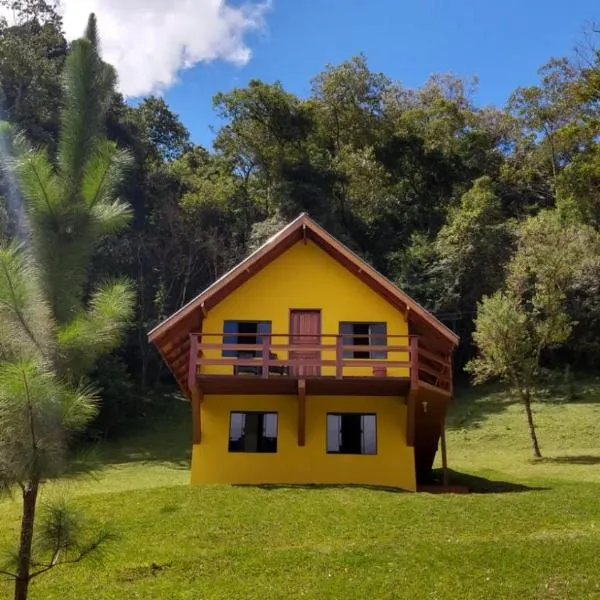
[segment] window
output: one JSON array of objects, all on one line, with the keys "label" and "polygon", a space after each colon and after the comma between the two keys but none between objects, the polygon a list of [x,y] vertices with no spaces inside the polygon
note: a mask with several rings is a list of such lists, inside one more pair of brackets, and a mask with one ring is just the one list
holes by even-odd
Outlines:
[{"label": "window", "polygon": [[244,452],[275,453],[277,450],[277,425],[278,417],[277,413],[247,412],[232,412],[230,416],[229,452]]},{"label": "window", "polygon": [[[342,342],[344,346],[387,346],[387,324],[384,322],[340,322],[339,332],[342,336]],[[385,350],[377,351],[345,350],[343,354],[343,358],[370,359],[387,359],[387,353]]]},{"label": "window", "polygon": [[377,454],[376,423],[376,415],[372,414],[345,413],[341,414],[327,414],[327,453],[352,454]]},{"label": "window", "polygon": [[[271,322],[267,321],[247,321],[225,320],[223,331],[223,344],[249,344],[254,345],[263,343],[263,336],[271,333]],[[259,350],[251,351],[223,350],[222,356],[227,357],[253,357],[261,355]]]}]

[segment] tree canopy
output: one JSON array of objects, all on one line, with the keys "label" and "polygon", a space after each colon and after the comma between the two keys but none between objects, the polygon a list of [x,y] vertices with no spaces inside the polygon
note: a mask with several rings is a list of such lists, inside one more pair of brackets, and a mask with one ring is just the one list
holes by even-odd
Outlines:
[{"label": "tree canopy", "polygon": [[[105,433],[142,410],[139,397],[173,382],[146,340],[146,332],[238,261],[279,226],[304,210],[462,336],[456,363],[458,373],[477,352],[475,317],[485,298],[515,302],[541,327],[556,300],[569,335],[549,336],[538,359],[541,367],[591,367],[600,357],[600,316],[593,237],[600,227],[600,53],[593,43],[584,51],[542,65],[537,85],[516,89],[505,107],[478,107],[473,98],[477,82],[446,74],[434,74],[419,88],[411,89],[372,69],[362,54],[316,73],[307,96],[295,96],[277,82],[250,81],[248,85],[215,95],[214,107],[222,122],[209,149],[195,144],[182,121],[161,98],[149,97],[132,106],[115,91],[84,101],[93,82],[110,89],[115,76],[111,66],[98,62],[89,81],[81,80],[66,104],[58,75],[65,64],[87,60],[97,38],[88,31],[89,42],[76,42],[69,51],[58,16],[44,2],[21,0],[18,25],[0,24],[0,86],[4,117],[29,140],[31,160],[23,191],[39,229],[40,272],[53,274],[43,285],[62,332],[60,339],[105,392],[97,427]],[[86,332],[101,327],[108,292],[101,282],[126,278],[136,281],[135,324],[119,348],[94,371],[94,358],[80,349]],[[587,257],[573,278],[556,282],[550,268],[562,269],[559,255],[562,244],[587,245]],[[44,193],[32,183],[36,173],[44,183]],[[79,139],[80,152],[69,154],[70,144]],[[43,250],[55,246],[66,249],[55,255]],[[121,390],[135,390],[121,403]],[[130,200],[130,209],[117,199],[122,195]],[[101,122],[102,133],[89,134]]]}]

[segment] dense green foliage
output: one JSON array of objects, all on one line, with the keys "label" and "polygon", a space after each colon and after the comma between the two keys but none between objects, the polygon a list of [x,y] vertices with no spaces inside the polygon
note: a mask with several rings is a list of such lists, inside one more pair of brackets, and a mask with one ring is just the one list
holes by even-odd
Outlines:
[{"label": "dense green foliage", "polygon": [[[100,433],[114,431],[122,421],[144,411],[144,402],[162,383],[171,383],[170,376],[145,338],[148,330],[211,282],[284,223],[304,210],[462,335],[456,363],[459,371],[474,354],[472,334],[479,301],[497,291],[518,286],[523,310],[542,314],[533,305],[544,296],[535,286],[549,273],[539,272],[546,249],[534,243],[532,229],[541,210],[552,214],[548,219],[596,233],[600,225],[600,53],[592,47],[570,59],[553,60],[541,68],[539,85],[516,90],[505,108],[478,108],[473,101],[473,83],[450,75],[433,75],[420,89],[409,89],[370,69],[363,55],[325,69],[312,80],[311,93],[304,99],[289,93],[279,84],[251,81],[247,87],[216,95],[213,106],[223,120],[211,151],[193,144],[184,125],[161,98],[146,98],[133,108],[114,92],[107,108],[106,145],[98,160],[130,151],[133,163],[126,180],[112,180],[111,186],[132,203],[131,226],[95,249],[93,281],[125,276],[137,282],[136,324],[110,364],[123,385],[104,379],[104,410],[115,417],[97,422]],[[0,24],[0,93],[3,114],[34,143],[42,143],[51,157],[60,149],[59,125],[61,98],[56,75],[68,54],[59,19],[42,1],[30,0],[17,3],[28,8],[15,28]],[[542,367],[592,366],[599,360],[600,309],[594,251],[593,243],[586,257],[576,257],[583,266],[557,294],[566,334],[543,343],[538,362]],[[521,260],[521,276],[507,282],[507,267],[527,237],[538,254],[526,266]]]},{"label": "dense green foliage", "polygon": [[[541,403],[537,414],[548,458],[541,461],[528,461],[526,427],[519,408],[502,389],[478,389],[457,397],[449,413],[448,449],[453,478],[485,493],[450,495],[413,494],[353,487],[276,488],[245,486],[189,486],[189,405],[177,401],[115,443],[101,446],[102,467],[95,478],[63,480],[46,489],[46,499],[62,495],[67,488],[78,508],[97,521],[108,523],[119,533],[100,562],[78,564],[66,570],[56,570],[32,585],[31,600],[56,600],[84,596],[100,600],[128,598],[218,599],[351,598],[470,600],[487,598],[565,600],[589,600],[600,597],[598,575],[600,465],[600,387],[593,381],[576,387],[569,403],[559,388],[551,391],[552,402]],[[15,535],[17,504],[0,500],[0,542]],[[7,583],[0,578],[0,597],[8,594]]]}]

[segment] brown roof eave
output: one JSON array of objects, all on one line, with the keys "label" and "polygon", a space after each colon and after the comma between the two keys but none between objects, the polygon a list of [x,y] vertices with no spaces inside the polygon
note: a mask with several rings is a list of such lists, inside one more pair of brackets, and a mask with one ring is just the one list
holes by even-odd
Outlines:
[{"label": "brown roof eave", "polygon": [[304,237],[308,237],[395,306],[409,310],[409,320],[427,327],[453,347],[458,345],[459,337],[419,304],[403,292],[389,280],[304,214],[300,216],[276,234],[258,249],[179,310],[149,332],[148,337],[151,342],[158,344],[162,338],[174,328],[182,324],[197,310],[208,310],[294,244]]}]

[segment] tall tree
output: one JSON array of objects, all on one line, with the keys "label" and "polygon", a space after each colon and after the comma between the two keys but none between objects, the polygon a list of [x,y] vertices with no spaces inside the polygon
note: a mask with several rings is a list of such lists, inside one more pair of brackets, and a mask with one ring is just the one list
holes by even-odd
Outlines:
[{"label": "tall tree", "polygon": [[0,6],[11,9],[16,22],[9,26],[7,22],[0,19],[0,118],[8,120],[27,134],[28,139],[35,143],[42,143],[54,148],[58,127],[60,103],[60,75],[67,51],[67,43],[63,35],[61,20],[52,6],[42,0],[0,0]]},{"label": "tall tree", "polygon": [[110,281],[95,285],[88,280],[92,256],[102,239],[127,225],[130,213],[128,205],[117,197],[129,156],[104,138],[104,119],[115,82],[114,71],[100,61],[95,16],[90,17],[85,38],[73,42],[63,73],[63,102],[58,151],[54,162],[44,150],[30,149],[24,139],[17,139],[15,169],[25,205],[29,236],[25,245],[5,244],[0,252],[0,475],[4,487],[20,486],[23,503],[20,538],[14,566],[2,570],[15,578],[15,600],[26,600],[30,581],[58,564],[79,561],[101,543],[106,536],[81,541],[75,522],[65,510],[54,510],[38,530],[41,556],[33,556],[38,493],[43,482],[59,475],[68,466],[68,439],[87,425],[96,411],[96,391],[85,382],[98,357],[114,349],[132,313],[133,293],[128,281]]}]

